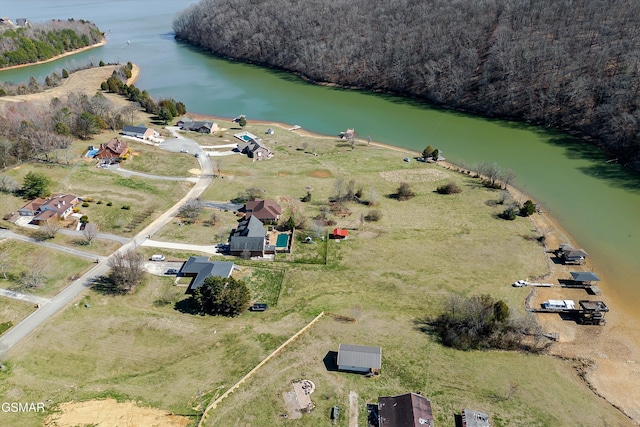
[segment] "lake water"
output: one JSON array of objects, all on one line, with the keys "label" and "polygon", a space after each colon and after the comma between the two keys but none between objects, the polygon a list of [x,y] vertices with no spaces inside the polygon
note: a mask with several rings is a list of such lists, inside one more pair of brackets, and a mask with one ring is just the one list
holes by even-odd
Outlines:
[{"label": "lake water", "polygon": [[517,172],[517,185],[547,209],[590,255],[590,265],[607,278],[606,289],[628,303],[630,308],[640,295],[640,180],[617,165],[607,163],[601,153],[564,135],[510,122],[484,119],[436,109],[402,98],[310,85],[289,74],[219,59],[173,39],[171,27],[173,15],[195,1],[121,0],[111,1],[81,0],[30,0],[12,1],[0,0],[0,16],[29,19],[36,22],[54,18],[88,19],[96,23],[101,30],[107,32],[108,45],[50,63],[16,70],[0,72],[0,80],[25,81],[32,75],[39,79],[63,68],[70,69],[91,62],[134,62],[143,70],[136,86],[157,97],[172,97],[185,103],[189,111],[227,117],[246,114],[249,119],[271,120],[300,125],[306,129],[326,134],[335,134],[347,128],[355,128],[363,138],[369,136],[376,141],[420,151],[429,144],[439,149],[448,160],[473,164],[483,161],[495,162],[504,168],[511,168]]}]

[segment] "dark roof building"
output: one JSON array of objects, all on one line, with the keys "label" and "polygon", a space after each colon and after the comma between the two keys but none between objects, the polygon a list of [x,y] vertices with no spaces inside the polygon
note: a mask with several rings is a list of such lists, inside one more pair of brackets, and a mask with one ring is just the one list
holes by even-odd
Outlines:
[{"label": "dark roof building", "polygon": [[338,370],[365,373],[379,373],[381,366],[381,347],[355,345],[347,344],[340,344],[339,347],[337,359]]},{"label": "dark roof building", "polygon": [[462,427],[490,427],[489,418],[488,414],[472,410],[467,409],[463,409],[461,415],[462,423]]},{"label": "dark roof building", "polygon": [[577,282],[581,282],[585,283],[596,282],[600,281],[600,279],[595,273],[591,272],[570,272],[571,275],[573,280]]},{"label": "dark roof building", "polygon": [[154,135],[155,131],[153,129],[145,127],[145,126],[141,124],[137,126],[133,126],[125,125],[123,128],[123,135],[130,136],[143,139],[146,139]]},{"label": "dark roof building", "polygon": [[211,121],[194,121],[187,117],[183,117],[185,118],[180,119],[177,123],[181,130],[186,130],[209,134],[215,131],[219,130],[218,124]]},{"label": "dark roof building", "polygon": [[250,256],[264,256],[264,251],[266,231],[261,221],[254,216],[250,216],[239,221],[237,228],[232,233],[230,237],[230,253],[237,256],[243,255],[247,250]]},{"label": "dark roof building", "polygon": [[408,394],[390,397],[380,397],[378,401],[378,427],[433,427],[434,423],[430,401],[426,398],[416,393],[406,393]]},{"label": "dark roof building", "polygon": [[281,207],[276,202],[272,200],[255,199],[246,202],[244,210],[246,218],[251,215],[256,217],[262,221],[270,221],[274,222],[279,220],[281,213]]},{"label": "dark roof building", "polygon": [[209,258],[205,256],[192,256],[184,263],[178,274],[182,276],[193,277],[193,278],[186,291],[187,294],[193,293],[194,290],[202,286],[205,280],[209,277],[221,277],[226,278],[230,277],[234,267],[234,263],[226,261],[209,261]]}]

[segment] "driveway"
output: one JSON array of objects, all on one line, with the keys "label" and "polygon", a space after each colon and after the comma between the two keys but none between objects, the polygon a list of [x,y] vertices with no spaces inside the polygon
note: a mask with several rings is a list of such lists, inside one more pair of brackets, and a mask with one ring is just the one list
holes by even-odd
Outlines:
[{"label": "driveway", "polygon": [[226,211],[239,211],[244,205],[242,204],[229,202],[215,201],[203,201],[202,203],[204,207],[216,209]]}]

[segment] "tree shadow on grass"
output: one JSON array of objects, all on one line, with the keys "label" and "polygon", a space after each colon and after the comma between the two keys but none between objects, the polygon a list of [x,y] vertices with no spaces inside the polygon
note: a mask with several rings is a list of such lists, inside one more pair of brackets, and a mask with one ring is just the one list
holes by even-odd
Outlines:
[{"label": "tree shadow on grass", "polygon": [[182,313],[194,315],[198,314],[202,315],[200,308],[197,303],[193,298],[189,297],[182,300],[178,301],[174,304],[174,309]]},{"label": "tree shadow on grass", "polygon": [[101,276],[96,278],[90,283],[90,287],[94,290],[104,295],[123,295],[127,292],[115,285],[115,283],[107,276]]}]

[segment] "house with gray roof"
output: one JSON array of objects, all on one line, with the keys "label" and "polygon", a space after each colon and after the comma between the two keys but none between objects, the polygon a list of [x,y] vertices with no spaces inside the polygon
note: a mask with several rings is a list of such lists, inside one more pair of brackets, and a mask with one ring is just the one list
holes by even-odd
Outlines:
[{"label": "house with gray roof", "polygon": [[194,290],[202,286],[205,280],[210,277],[221,277],[226,278],[230,277],[234,267],[234,263],[226,261],[210,261],[208,257],[204,256],[192,256],[184,263],[177,276],[189,277],[193,277],[193,279],[187,288],[186,293],[191,295],[194,291]]},{"label": "house with gray roof", "polygon": [[246,131],[235,134],[233,136],[241,141],[238,145],[238,151],[255,160],[253,161],[271,158],[273,155],[272,151],[264,144],[260,138]]},{"label": "house with gray roof", "polygon": [[126,136],[129,136],[142,139],[148,139],[155,136],[156,132],[153,129],[145,127],[144,125],[140,124],[141,125],[135,126],[124,125],[122,133]]},{"label": "house with gray roof", "polygon": [[257,256],[264,256],[266,230],[262,222],[256,216],[250,216],[239,221],[238,225],[232,233],[230,237],[230,251],[232,255],[239,256],[248,255],[252,257]]},{"label": "house with gray roof", "polygon": [[196,132],[209,134],[215,131],[219,130],[217,123],[210,121],[194,121],[187,117],[184,117],[177,122],[177,126],[179,126],[181,130],[186,131],[192,131]]},{"label": "house with gray roof", "polygon": [[381,347],[346,344],[340,344],[337,357],[337,362],[338,370],[362,373],[368,373],[379,374],[381,367]]}]

